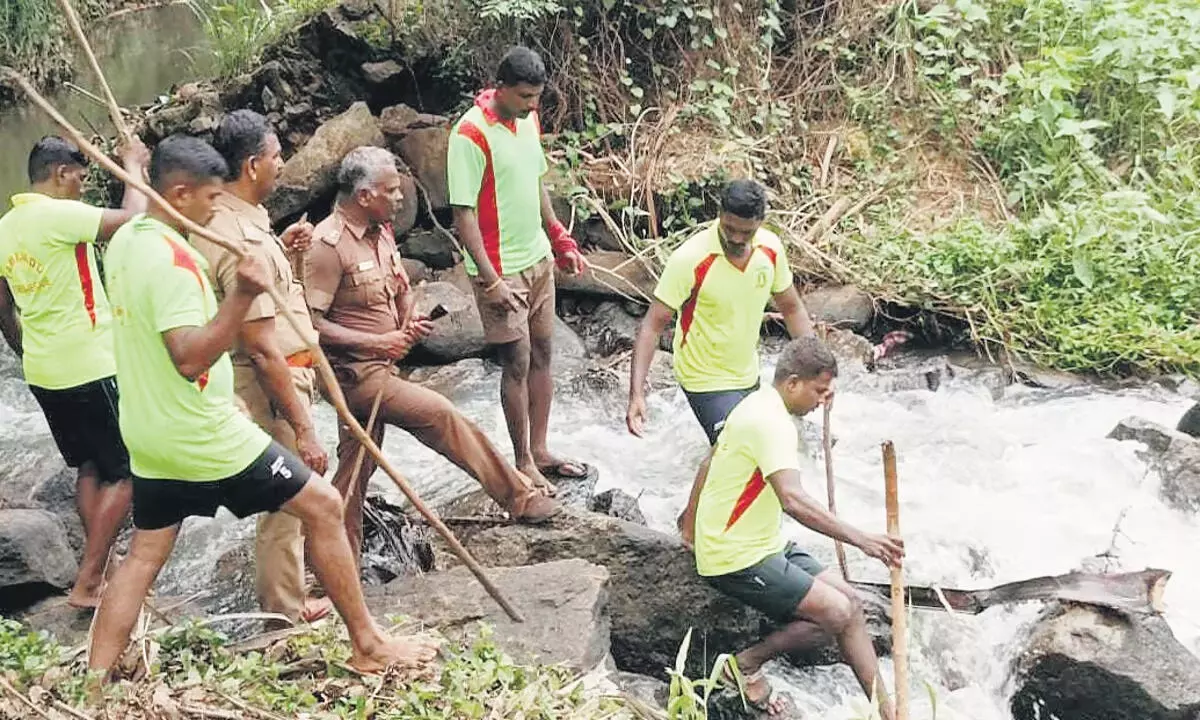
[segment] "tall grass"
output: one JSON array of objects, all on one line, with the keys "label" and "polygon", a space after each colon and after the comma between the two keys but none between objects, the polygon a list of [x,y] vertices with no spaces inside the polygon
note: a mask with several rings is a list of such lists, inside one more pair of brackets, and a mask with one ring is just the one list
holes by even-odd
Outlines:
[{"label": "tall grass", "polygon": [[230,77],[251,70],[260,60],[265,49],[282,38],[313,15],[336,4],[338,0],[280,0],[270,3],[266,0],[187,0],[188,6],[201,23],[208,45],[204,51],[213,57],[215,72],[221,77]]}]

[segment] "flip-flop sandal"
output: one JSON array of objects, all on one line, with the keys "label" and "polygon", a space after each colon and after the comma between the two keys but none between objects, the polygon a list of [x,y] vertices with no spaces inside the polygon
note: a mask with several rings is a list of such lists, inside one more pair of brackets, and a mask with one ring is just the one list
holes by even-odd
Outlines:
[{"label": "flip-flop sandal", "polygon": [[[770,691],[766,697],[760,700],[756,701],[749,697],[749,686],[765,680],[765,671],[761,668],[757,671],[749,675],[743,675],[744,690],[741,694],[747,705],[759,712],[769,714],[771,700],[777,695],[776,689],[768,683]],[[738,684],[727,664],[721,675],[722,684],[727,688],[735,692],[740,692]]]},{"label": "flip-flop sandal", "polygon": [[305,601],[305,610],[302,611],[301,620],[309,624],[314,623],[330,615],[334,606],[331,601],[327,601],[321,604],[313,611],[308,610],[309,603]]},{"label": "flip-flop sandal", "polygon": [[[568,460],[564,460],[555,465],[538,466],[538,471],[544,476],[550,478],[573,480],[586,479],[591,474],[592,468],[589,464]],[[564,472],[564,468],[573,466],[581,468],[583,473],[579,474]]]}]

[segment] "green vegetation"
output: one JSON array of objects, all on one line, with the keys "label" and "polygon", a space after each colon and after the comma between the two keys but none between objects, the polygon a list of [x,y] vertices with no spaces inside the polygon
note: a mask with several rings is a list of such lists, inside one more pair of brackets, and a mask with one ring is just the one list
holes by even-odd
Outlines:
[{"label": "green vegetation", "polygon": [[[0,5],[0,64],[17,68],[37,84],[52,84],[70,76],[71,53],[67,51],[67,29],[59,17],[61,11],[56,0],[4,0]],[[123,0],[74,0],[73,5],[85,23],[96,19],[123,4]],[[12,94],[0,87],[0,106],[13,100]]]},{"label": "green vegetation", "polygon": [[186,0],[188,6],[200,21],[210,45],[202,52],[211,53],[218,77],[227,78],[252,69],[260,61],[263,51],[270,45],[281,40],[302,23],[317,13],[337,3],[337,0],[276,0],[270,4],[265,0]]},{"label": "green vegetation", "polygon": [[291,717],[302,716],[330,720],[441,718],[457,720],[524,717],[530,720],[590,720],[657,717],[618,698],[585,693],[582,680],[561,667],[523,667],[495,647],[485,625],[470,646],[452,648],[432,674],[398,670],[382,678],[357,676],[344,665],[350,651],[338,625],[325,624],[251,651],[240,649],[206,624],[194,623],[147,634],[136,643],[135,662],[149,660],[151,672],[135,682],[127,681],[106,687],[103,698],[89,699],[80,662],[44,634],[32,633],[18,623],[0,618],[0,675],[12,689],[0,689],[0,716],[28,717],[28,701],[43,709],[65,706],[86,712],[103,701],[108,716],[137,720],[146,718]]}]

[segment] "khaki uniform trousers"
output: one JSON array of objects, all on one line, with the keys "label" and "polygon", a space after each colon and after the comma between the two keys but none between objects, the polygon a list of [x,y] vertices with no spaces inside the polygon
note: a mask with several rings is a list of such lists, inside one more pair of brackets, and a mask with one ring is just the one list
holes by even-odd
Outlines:
[{"label": "khaki uniform trousers", "polygon": [[[296,623],[301,617],[307,592],[305,577],[303,528],[300,520],[284,512],[261,513],[258,518],[255,549],[256,567],[256,594],[262,611],[283,614]],[[270,434],[273,439],[294,453],[296,449],[296,437],[290,424],[282,415],[277,415],[269,398],[259,383],[253,368],[235,365],[235,390],[253,421]],[[291,367],[290,371],[295,389],[301,400],[311,406],[315,400],[315,370]]]},{"label": "khaki uniform trousers", "polygon": [[[358,383],[342,382],[342,388],[350,410],[365,429],[376,396],[382,393],[372,439],[381,447],[386,424],[402,428],[476,479],[491,498],[503,508],[515,514],[520,514],[527,500],[536,495],[531,482],[514,468],[486,436],[482,430],[458,411],[450,401],[439,393],[399,377],[391,367],[381,365],[357,369]],[[346,426],[339,424],[338,468],[333,483],[344,498],[346,531],[356,558],[360,558],[363,532],[363,510],[368,482],[378,466],[369,453],[364,452],[362,465],[356,477],[353,472],[361,445]]]}]

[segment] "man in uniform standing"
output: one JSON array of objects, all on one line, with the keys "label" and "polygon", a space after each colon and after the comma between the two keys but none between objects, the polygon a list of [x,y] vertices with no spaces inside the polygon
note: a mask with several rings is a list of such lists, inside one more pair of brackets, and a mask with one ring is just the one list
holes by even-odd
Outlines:
[{"label": "man in uniform standing", "polygon": [[[398,377],[396,365],[432,328],[429,318],[414,315],[412,296],[390,226],[402,199],[402,181],[393,155],[380,147],[359,147],[345,156],[338,174],[339,196],[333,213],[316,227],[313,243],[305,258],[305,291],[315,324],[351,410],[365,425],[376,397],[380,398],[378,421],[372,431],[375,442],[382,445],[385,424],[400,426],[477,479],[492,498],[518,521],[539,522],[557,514],[561,506],[541,493],[497,451],[486,435],[440,394]],[[344,426],[340,430],[337,473],[333,482],[346,500],[346,528],[356,555],[361,550],[363,505],[367,482],[377,466],[368,454],[356,476],[354,470],[360,444]]]},{"label": "man in uniform standing", "polygon": [[503,369],[501,399],[514,450],[516,467],[540,486],[552,488],[546,477],[579,478],[587,476],[587,466],[552,455],[546,444],[553,389],[551,366],[555,305],[554,264],[573,275],[581,273],[585,264],[575,241],[556,216],[542,178],[549,168],[542,145],[537,109],[547,79],[542,58],[526,47],[514,47],[504,56],[497,70],[497,88],[484,91],[451,132],[448,151],[449,202],[453,207],[455,227],[468,253],[464,260],[473,284],[487,342],[498,346]]},{"label": "man in uniform standing", "polygon": [[[128,455],[119,430],[116,376],[109,301],[97,270],[95,245],[106,242],[123,223],[146,208],[146,197],[127,186],[122,209],[102,209],[80,202],[88,160],[72,143],[50,135],[37,142],[27,161],[31,191],[13,196],[13,208],[0,221],[0,330],[16,355],[22,358],[26,382],[42,409],[66,465],[77,468],[76,503],[86,536],[82,561],[67,603],[80,608],[97,606],[110,547],[130,509],[131,491]],[[124,168],[135,177],[141,177],[149,156],[145,146],[135,138],[135,144],[121,151]]]},{"label": "man in uniform standing", "polygon": [[[255,423],[319,474],[325,474],[329,459],[316,434],[310,410],[315,398],[315,369],[304,341],[289,324],[268,294],[262,293],[250,306],[231,355],[234,371],[234,388]],[[307,223],[294,224],[278,239],[272,232],[269,215],[262,204],[273,191],[283,164],[280,142],[263,116],[248,109],[229,113],[215,133],[214,146],[224,158],[232,175],[216,200],[214,217],[207,227],[223,237],[239,241],[259,259],[268,270],[268,276],[308,333],[314,333],[302,287],[293,272],[286,248],[301,248],[311,241],[312,226]],[[275,512],[259,516],[256,541],[256,591],[262,610],[284,615],[293,621],[315,621],[330,612],[329,599],[306,598],[301,521],[287,513]],[[197,235],[189,240],[208,260],[210,280],[219,299],[236,292],[238,259],[231,252]]]}]

